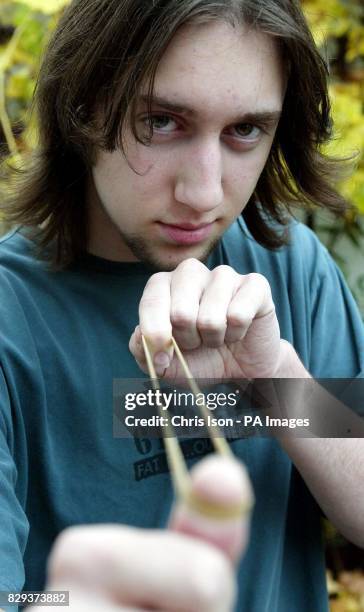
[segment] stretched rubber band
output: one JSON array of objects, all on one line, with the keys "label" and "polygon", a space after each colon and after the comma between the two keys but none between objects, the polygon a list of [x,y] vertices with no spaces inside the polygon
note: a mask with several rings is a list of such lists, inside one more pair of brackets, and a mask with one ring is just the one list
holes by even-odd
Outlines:
[{"label": "stretched rubber band", "polygon": [[[191,480],[183,454],[172,426],[169,423],[161,429],[169,467],[177,498],[194,511],[207,517],[218,520],[231,520],[241,518],[251,510],[253,503],[243,503],[226,505],[207,501],[195,493],[192,488]],[[232,451],[222,434],[218,426],[209,424],[207,417],[209,413],[205,405],[199,403],[198,407],[206,425],[210,438],[217,453],[224,456],[233,457]],[[190,389],[194,395],[201,397],[201,392],[175,340],[172,336],[172,344],[189,384]],[[160,390],[160,386],[146,338],[142,334],[142,342],[150,379],[154,390]],[[158,406],[160,415],[165,414],[166,407]]]}]

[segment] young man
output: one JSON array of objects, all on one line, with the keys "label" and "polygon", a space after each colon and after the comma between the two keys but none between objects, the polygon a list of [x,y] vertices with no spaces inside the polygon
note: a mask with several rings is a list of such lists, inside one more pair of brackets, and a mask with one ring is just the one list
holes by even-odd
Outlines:
[{"label": "young man", "polygon": [[[328,179],[338,168],[319,151],[331,132],[325,71],[296,2],[272,0],[262,2],[190,0],[155,1],[77,0],[67,9],[45,56],[37,93],[40,143],[29,170],[22,177],[7,215],[22,228],[2,239],[1,430],[1,590],[40,590],[45,585],[45,564],[56,536],[68,526],[95,523],[123,523],[137,527],[165,527],[170,513],[172,490],[159,440],[117,440],[111,436],[112,381],[116,378],[137,378],[146,367],[140,335],[147,337],[158,373],[172,379],[180,373],[170,345],[174,335],[196,377],[235,378],[355,378],[363,372],[363,331],[360,317],[342,278],[324,248],[306,228],[287,219],[288,204],[308,201],[334,210],[344,206]],[[238,611],[320,612],[327,608],[319,506],[349,539],[364,545],[363,444],[361,439],[243,438],[232,443],[232,450],[247,466],[256,498],[250,541],[238,571]],[[51,561],[51,586],[71,588],[79,596],[72,609],[230,610],[233,605],[234,571],[219,550],[189,537],[104,526],[75,528],[61,537]],[[203,474],[208,495],[216,495],[230,478],[227,497],[250,497],[248,483],[234,465],[216,463]],[[192,459],[203,453],[191,442],[185,453]]]}]

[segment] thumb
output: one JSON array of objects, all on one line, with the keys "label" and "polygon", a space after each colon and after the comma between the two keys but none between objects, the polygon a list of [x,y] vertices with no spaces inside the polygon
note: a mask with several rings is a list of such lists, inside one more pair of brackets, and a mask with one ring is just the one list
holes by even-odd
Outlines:
[{"label": "thumb", "polygon": [[169,524],[169,529],[199,538],[212,544],[224,552],[233,562],[237,562],[247,548],[251,510],[254,500],[253,490],[245,467],[234,458],[224,457],[214,454],[200,461],[191,471],[191,487],[193,497],[200,502],[201,507],[214,507],[228,512],[230,508],[241,507],[241,512],[230,517],[217,518],[201,511],[185,501],[177,501],[172,511]]}]

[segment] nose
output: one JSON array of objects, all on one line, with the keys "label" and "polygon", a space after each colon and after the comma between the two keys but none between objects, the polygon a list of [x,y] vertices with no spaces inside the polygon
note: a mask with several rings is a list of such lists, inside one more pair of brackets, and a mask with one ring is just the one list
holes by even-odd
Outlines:
[{"label": "nose", "polygon": [[208,212],[223,203],[222,169],[221,142],[213,140],[209,140],[206,142],[192,144],[186,148],[183,154],[183,159],[179,159],[179,168],[177,175],[175,186],[175,198],[178,202],[188,206],[199,212]]}]

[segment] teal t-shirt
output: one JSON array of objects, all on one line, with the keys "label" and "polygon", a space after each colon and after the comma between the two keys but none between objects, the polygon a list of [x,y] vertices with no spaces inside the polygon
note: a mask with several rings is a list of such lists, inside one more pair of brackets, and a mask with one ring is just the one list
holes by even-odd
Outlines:
[{"label": "teal t-shirt", "polygon": [[[173,498],[163,445],[158,439],[116,439],[112,433],[113,378],[140,378],[141,373],[128,349],[128,340],[138,321],[138,305],[150,271],[141,263],[115,263],[88,254],[68,271],[52,272],[32,255],[32,243],[18,230],[0,240],[0,378],[1,394],[0,417],[0,591],[40,590],[44,587],[46,558],[57,534],[67,526],[88,523],[123,523],[140,527],[165,527]],[[319,509],[290,460],[275,439],[253,437],[232,442],[233,451],[247,464],[256,496],[249,547],[239,569],[239,611],[260,612],[324,612],[327,604]],[[292,245],[273,253],[256,244],[240,219],[227,231],[209,259],[209,267],[227,263],[240,273],[260,272],[270,281],[282,336],[293,344],[304,364],[316,378],[357,377],[363,372],[364,338],[362,320],[337,268],[313,234],[301,224],[292,224]],[[189,440],[184,450],[191,463],[210,450],[208,440]]]}]

